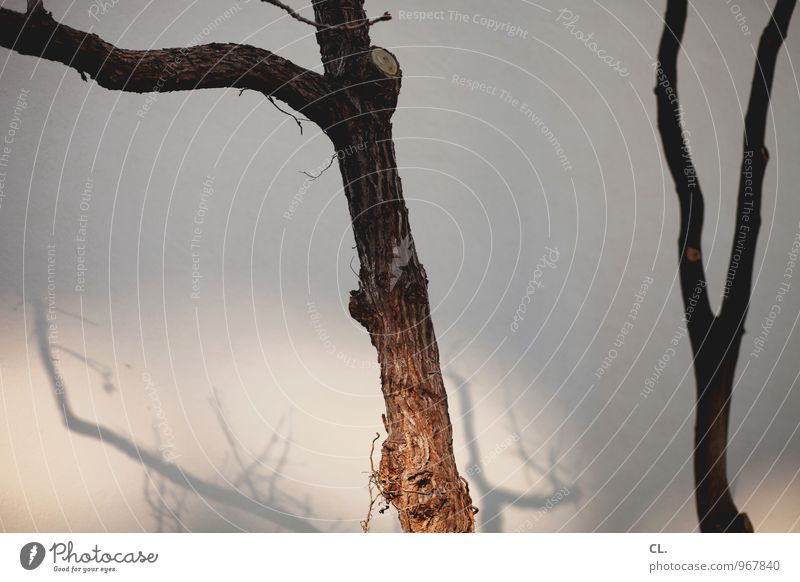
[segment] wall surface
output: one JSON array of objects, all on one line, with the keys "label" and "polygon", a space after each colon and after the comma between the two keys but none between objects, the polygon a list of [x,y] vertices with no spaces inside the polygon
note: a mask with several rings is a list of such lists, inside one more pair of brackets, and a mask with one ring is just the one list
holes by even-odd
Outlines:
[{"label": "wall surface", "polygon": [[[336,165],[312,181],[334,154],[327,137],[306,122],[302,136],[295,122],[253,91],[217,90],[143,95],[108,92],[63,66],[0,50],[0,134],[12,137],[0,204],[0,527],[7,531],[359,531],[368,506],[369,450],[383,413],[374,349],[345,308],[358,265]],[[655,128],[654,67],[665,1],[597,0],[425,3],[369,0],[370,15],[391,11],[395,19],[372,27],[373,42],[396,53],[404,72],[403,87],[394,122],[397,153],[418,250],[427,270],[461,473],[469,480],[482,531],[691,531],[695,526],[691,460],[694,384],[677,278],[677,201]],[[735,498],[759,531],[800,531],[797,358],[800,279],[791,282],[778,318],[769,318],[799,229],[800,92],[793,65],[800,60],[800,19],[795,18],[779,60],[767,137],[770,151],[754,290],[733,401],[729,465]],[[680,90],[694,158],[706,197],[705,248],[712,302],[719,305],[730,252],[745,108],[754,67],[754,49],[772,3],[717,1],[692,5],[679,67]],[[57,18],[129,49],[234,41],[267,48],[308,67],[320,67],[312,30],[265,3],[242,1],[105,2],[46,2]],[[392,509],[372,520],[376,531],[397,531],[398,523]],[[769,331],[762,353],[750,355],[766,318]],[[23,1],[1,3],[21,11]]]}]

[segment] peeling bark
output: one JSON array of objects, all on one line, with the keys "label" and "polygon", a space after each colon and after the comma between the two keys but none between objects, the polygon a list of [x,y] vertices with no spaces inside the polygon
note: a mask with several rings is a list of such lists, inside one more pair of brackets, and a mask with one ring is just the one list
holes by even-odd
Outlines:
[{"label": "peeling bark", "polygon": [[413,532],[465,532],[474,530],[474,512],[466,483],[459,477],[453,454],[453,440],[446,393],[439,362],[439,354],[430,311],[425,270],[417,257],[396,164],[390,124],[358,121],[343,133],[349,143],[336,142],[337,149],[356,152],[339,159],[351,216],[358,254],[361,264],[358,289],[352,292],[349,305],[351,315],[367,330],[378,355],[382,389],[386,405],[385,427],[389,438],[383,443],[378,482],[384,496],[398,511],[403,530]]},{"label": "peeling bark", "polygon": [[391,119],[397,104],[402,74],[396,58],[388,50],[371,46],[367,27],[347,25],[367,21],[362,0],[332,1],[320,0],[313,2],[316,21],[330,28],[318,30],[317,37],[326,76],[340,87],[346,104],[327,131],[339,155],[339,165],[347,198],[360,265],[359,288],[351,293],[349,308],[351,315],[366,329],[377,352],[386,411],[384,422],[388,436],[382,447],[377,482],[385,498],[397,509],[404,532],[474,532],[474,512],[466,481],[459,476],[454,458],[452,429],[428,297],[428,279],[415,248],[395,156]]}]

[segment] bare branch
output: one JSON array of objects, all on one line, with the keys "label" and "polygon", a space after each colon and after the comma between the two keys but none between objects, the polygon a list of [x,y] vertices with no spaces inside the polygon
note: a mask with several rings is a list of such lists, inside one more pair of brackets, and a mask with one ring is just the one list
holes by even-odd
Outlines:
[{"label": "bare branch", "polygon": [[[309,178],[312,182],[319,178],[323,174],[333,165],[334,160],[336,160],[339,154],[335,153],[331,157],[329,163],[325,166],[316,174],[302,170],[300,172]],[[352,267],[351,265],[351,270],[353,270]]]},{"label": "bare branch", "polygon": [[298,13],[292,8],[279,0],[261,0],[284,10],[290,16],[298,21],[312,26],[319,30],[341,27],[350,29],[365,26],[369,27],[378,22],[391,20],[392,16],[389,12],[385,12],[381,16],[371,19],[363,19],[331,25],[326,24],[309,19],[304,17]]},{"label": "bare branch", "polygon": [[[388,21],[392,19],[391,14],[387,11],[382,15],[378,17],[368,20],[366,24],[369,26],[371,26],[376,23],[384,21]],[[349,26],[358,26],[358,23],[354,23]]]},{"label": "bare branch", "polygon": [[759,42],[747,111],[744,122],[743,150],[737,200],[736,226],[721,309],[719,316],[726,324],[742,331],[750,301],[756,246],[761,223],[760,213],[764,180],[769,156],[765,143],[767,120],[773,82],[778,54],[783,44],[797,0],[777,0],[770,20],[763,32]]},{"label": "bare branch", "polygon": [[687,326],[693,346],[697,349],[701,345],[714,318],[708,296],[707,284],[701,249],[701,242],[704,212],[704,200],[691,155],[691,146],[684,138],[685,133],[677,87],[677,62],[686,21],[687,2],[668,2],[665,18],[665,25],[659,48],[656,74],[657,84],[655,88],[658,110],[658,126],[666,160],[675,183],[680,205],[680,216],[681,226],[679,238],[680,264],[679,268],[684,306],[687,318]]},{"label": "bare branch", "polygon": [[62,63],[77,70],[83,77],[90,76],[101,86],[109,89],[141,93],[162,92],[208,88],[230,88],[251,89],[284,101],[295,110],[302,112],[317,123],[326,123],[327,117],[324,102],[331,90],[324,77],[266,50],[247,45],[214,43],[200,46],[152,50],[131,50],[119,48],[95,35],[75,29],[57,22],[46,12],[40,11],[35,18],[0,7],[0,46],[22,53]]},{"label": "bare branch", "polygon": [[303,135],[303,130],[302,121],[312,121],[308,119],[301,119],[296,116],[290,112],[287,111],[280,107],[275,101],[272,96],[266,96],[272,105],[282,113],[291,117],[292,117],[297,124],[300,130],[300,134]]},{"label": "bare branch", "polygon": [[296,20],[303,23],[310,25],[318,29],[324,26],[317,22],[306,18],[297,13],[294,9],[279,0],[261,0],[273,5],[283,10],[290,16]]}]

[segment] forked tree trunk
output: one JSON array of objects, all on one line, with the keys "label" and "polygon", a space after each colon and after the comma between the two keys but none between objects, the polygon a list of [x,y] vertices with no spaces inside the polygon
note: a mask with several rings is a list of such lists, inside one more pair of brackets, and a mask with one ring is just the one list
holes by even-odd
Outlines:
[{"label": "forked tree trunk", "polygon": [[656,69],[657,85],[658,125],[667,161],[676,186],[681,212],[681,229],[679,239],[679,269],[683,302],[692,348],[697,389],[694,462],[695,498],[701,532],[753,533],[754,528],[746,513],[739,512],[733,500],[728,482],[726,457],[731,403],[736,367],[750,303],[755,252],[761,220],[760,215],[763,184],[768,156],[765,144],[766,124],[777,57],[788,28],[797,0],[776,0],[772,15],[760,38],[750,96],[744,123],[743,155],[737,197],[737,215],[725,294],[718,316],[713,313],[710,305],[701,246],[704,211],[703,197],[691,157],[691,149],[684,139],[684,126],[677,91],[677,61],[687,17],[688,0],[668,0]]},{"label": "forked tree trunk", "polygon": [[345,123],[344,131],[332,132],[332,138],[337,149],[360,262],[359,288],[351,293],[349,308],[352,316],[366,329],[377,352],[386,411],[384,422],[388,437],[383,444],[377,481],[385,497],[398,510],[401,527],[408,532],[470,532],[474,530],[474,511],[466,483],[458,474],[453,454],[452,428],[429,304],[426,273],[416,254],[397,168],[390,122],[387,115],[368,115]]}]

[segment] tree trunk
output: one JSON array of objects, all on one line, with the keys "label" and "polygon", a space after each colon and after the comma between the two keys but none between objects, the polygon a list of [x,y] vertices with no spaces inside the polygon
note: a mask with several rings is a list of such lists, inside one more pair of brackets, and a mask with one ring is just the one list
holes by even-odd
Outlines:
[{"label": "tree trunk", "polygon": [[701,533],[752,533],[754,529],[746,513],[740,513],[734,502],[729,488],[726,457],[728,444],[728,432],[732,392],[738,355],[743,331],[737,330],[733,334],[719,330],[721,323],[717,319],[712,326],[705,345],[698,354],[695,361],[695,372],[697,383],[697,406],[695,430],[694,477],[696,490],[695,495],[696,506]]},{"label": "tree trunk", "polygon": [[326,78],[339,89],[332,96],[336,111],[325,130],[336,148],[360,263],[359,288],[351,293],[350,314],[367,330],[378,356],[386,413],[383,420],[388,436],[384,443],[376,482],[383,496],[397,509],[402,529],[407,532],[474,532],[474,512],[467,484],[458,474],[453,453],[452,430],[434,330],[430,315],[426,273],[416,254],[395,157],[391,121],[399,95],[402,76],[396,57],[383,48],[372,46],[367,27],[352,24],[366,22],[363,0],[312,0],[316,21],[325,25],[316,34]]},{"label": "tree trunk", "polygon": [[0,45],[20,53],[60,62],[94,78],[98,84],[109,89],[137,92],[170,91],[223,87],[257,90],[271,100],[278,98],[319,126],[336,146],[361,265],[359,289],[351,294],[350,312],[366,328],[377,351],[387,412],[384,422],[389,437],[384,444],[377,482],[385,496],[397,509],[405,531],[462,532],[474,531],[474,511],[466,482],[457,473],[452,444],[452,430],[428,299],[426,274],[416,255],[396,165],[390,122],[402,82],[399,64],[392,53],[371,45],[369,30],[374,23],[391,17],[367,18],[363,0],[312,0],[315,21],[306,20],[281,2],[271,2],[296,19],[314,26],[325,75],[305,69],[271,52],[247,45],[215,43],[190,47],[142,51],[121,49],[93,35],[56,22],[43,8],[40,0],[27,0],[28,15],[0,7]]},{"label": "tree trunk", "polygon": [[384,422],[388,437],[383,444],[377,482],[384,496],[397,509],[403,530],[409,532],[470,532],[474,530],[474,512],[467,484],[458,474],[453,453],[452,429],[428,297],[426,273],[416,254],[396,162],[390,122],[386,116],[369,114],[343,124],[341,128],[329,132],[336,147],[360,262],[359,288],[351,293],[349,312],[366,329],[377,352],[386,411]]},{"label": "tree trunk", "polygon": [[686,320],[691,342],[697,386],[697,411],[695,431],[694,469],[696,505],[701,532],[753,532],[754,528],[747,515],[738,511],[730,492],[726,472],[726,456],[731,399],[736,367],[750,301],[757,239],[761,221],[760,214],[764,176],[769,155],[764,140],[776,64],[797,0],[776,0],[771,18],[760,38],[745,121],[743,156],[737,198],[737,218],[726,286],[719,315],[714,316],[710,305],[701,247],[704,207],[703,197],[690,153],[691,148],[684,140],[684,125],[677,90],[677,60],[685,28],[688,8],[688,0],[668,0],[656,66],[658,125],[667,161],[676,186],[681,212],[681,229],[679,241],[679,269]]}]

